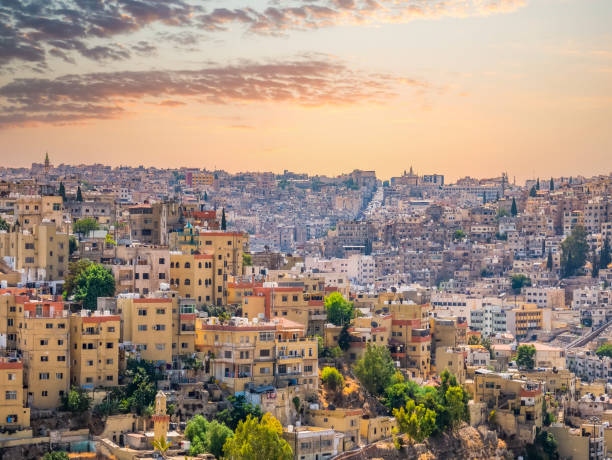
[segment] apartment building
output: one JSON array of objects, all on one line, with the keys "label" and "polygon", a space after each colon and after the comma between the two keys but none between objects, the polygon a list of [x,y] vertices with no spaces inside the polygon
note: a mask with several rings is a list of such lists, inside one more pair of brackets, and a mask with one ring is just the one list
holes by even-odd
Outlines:
[{"label": "apartment building", "polygon": [[0,385],[2,389],[0,392],[0,430],[18,430],[30,427],[30,408],[25,405],[23,378],[23,363],[16,358],[0,357]]},{"label": "apartment building", "polygon": [[227,305],[227,283],[228,277],[225,267],[226,260],[223,258],[223,254],[219,254],[220,259],[216,258],[214,254],[187,254],[170,252],[170,285],[172,289],[177,291],[181,297],[192,299],[199,304],[216,305]]},{"label": "apartment building", "polygon": [[525,297],[526,302],[535,304],[540,308],[560,308],[565,306],[565,291],[563,288],[547,287],[526,287],[522,289],[522,293]]},{"label": "apartment building", "polygon": [[362,441],[368,444],[384,439],[390,438],[394,432],[394,429],[397,428],[397,423],[394,417],[384,416],[374,417],[372,418],[364,416],[360,421],[360,436]]},{"label": "apartment building", "polygon": [[507,332],[508,329],[506,309],[499,305],[485,305],[480,309],[470,311],[470,329],[479,332],[484,336],[489,336]]},{"label": "apartment building", "polygon": [[425,378],[430,375],[431,357],[431,335],[429,327],[429,316],[430,308],[428,304],[419,305],[411,303],[401,303],[394,301],[390,303],[385,303],[392,318],[391,325],[391,336],[389,344],[392,357],[414,378]]},{"label": "apartment building", "polygon": [[361,441],[361,420],[363,413],[363,409],[339,409],[341,408],[329,409],[315,409],[308,412],[307,420],[311,425],[319,427],[328,428],[344,434],[342,447],[341,451],[346,451],[351,450],[360,445]]},{"label": "apartment building", "polygon": [[254,320],[250,321],[246,318],[232,318],[227,324],[219,322],[218,318],[198,319],[196,335],[196,349],[213,357],[212,362],[211,374],[232,392],[239,392],[250,386],[259,387],[267,385],[281,386],[286,385],[302,385],[305,391],[315,391],[318,387],[318,344],[316,339],[305,337],[305,328],[300,324],[284,319],[276,319],[269,322]]},{"label": "apartment building", "polygon": [[432,364],[436,364],[436,357],[438,348],[446,349],[449,348],[454,348],[467,342],[467,322],[460,322],[457,318],[449,317],[447,318],[436,318],[431,320],[431,327],[430,329],[432,338],[431,343],[431,358]]},{"label": "apartment building", "polygon": [[309,426],[296,426],[288,425],[283,432],[283,437],[289,444],[293,452],[293,456],[294,460],[321,460],[331,458],[342,452],[342,439],[343,435],[332,429]]},{"label": "apartment building", "polygon": [[143,246],[119,246],[115,248],[114,262],[111,267],[114,276],[116,281],[116,293],[137,293],[143,296],[159,290],[162,283],[169,283],[170,277],[170,253],[167,248],[162,248]]},{"label": "apartment building", "polygon": [[543,388],[541,383],[528,380],[516,379],[514,375],[509,373],[498,373],[485,369],[477,369],[474,376],[474,395],[475,407],[479,407],[488,415],[495,409],[495,421],[507,436],[514,436],[526,442],[533,442],[537,429],[542,428],[542,412]]},{"label": "apartment building", "polygon": [[21,273],[21,282],[47,281],[60,280],[64,278],[67,269],[69,252],[69,236],[65,233],[58,233],[55,224],[47,221],[33,226],[31,230],[21,230],[16,232],[4,233],[0,232],[0,255],[8,264],[10,268]]},{"label": "apartment building", "polygon": [[551,331],[551,310],[547,308],[538,308],[537,304],[527,303],[522,303],[517,307],[506,311],[507,323],[508,331],[512,333],[518,340],[528,339],[533,335],[532,332],[540,330],[547,331]]},{"label": "apartment building", "polygon": [[579,350],[568,350],[566,356],[566,367],[583,381],[590,382],[601,379],[605,380],[612,384],[612,358],[596,355],[593,351]]},{"label": "apartment building", "polygon": [[88,389],[118,385],[120,325],[120,316],[82,310],[80,314],[74,314],[70,316],[70,380],[72,385]]},{"label": "apartment building", "polygon": [[48,221],[54,224],[58,231],[67,231],[64,221],[63,216],[64,209],[62,197],[58,196],[22,195],[16,197],[14,208],[15,221],[19,226],[20,230],[32,230],[44,221]]},{"label": "apartment building", "polygon": [[172,202],[167,203],[155,203],[151,204],[147,203],[132,206],[128,208],[128,224],[130,231],[130,239],[144,244],[161,245],[168,246],[168,235],[170,230],[178,230],[180,215],[179,204]]},{"label": "apartment building", "polygon": [[185,174],[185,178],[187,185],[194,187],[210,187],[214,185],[214,174],[206,172],[188,172]]},{"label": "apartment building", "polygon": [[28,405],[32,408],[39,409],[54,409],[60,405],[61,397],[67,393],[70,385],[70,357],[69,318],[62,302],[31,301],[24,304],[23,319],[23,327],[18,330],[17,348],[21,351],[23,356],[24,386],[27,390]]}]

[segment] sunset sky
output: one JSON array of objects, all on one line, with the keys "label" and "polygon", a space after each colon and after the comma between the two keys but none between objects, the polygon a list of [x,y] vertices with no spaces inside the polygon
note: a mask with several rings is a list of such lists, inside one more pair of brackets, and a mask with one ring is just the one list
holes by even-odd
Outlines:
[{"label": "sunset sky", "polygon": [[232,171],[294,171],[335,175],[355,168],[374,169],[383,179],[413,166],[418,173],[442,173],[452,180],[467,175],[483,177],[499,175],[503,170],[519,181],[534,177],[606,173],[612,172],[612,0],[211,0],[203,2],[184,0],[60,0],[29,1],[0,0],[0,166],[24,166],[43,159],[46,150],[54,163],[94,163],[174,167],[185,166]]}]

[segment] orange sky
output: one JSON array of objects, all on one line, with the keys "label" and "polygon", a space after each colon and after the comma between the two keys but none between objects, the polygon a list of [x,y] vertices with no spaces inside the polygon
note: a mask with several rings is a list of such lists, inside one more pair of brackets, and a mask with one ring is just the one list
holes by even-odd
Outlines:
[{"label": "orange sky", "polygon": [[[398,174],[412,165],[420,173],[443,173],[451,180],[465,175],[492,176],[504,171],[522,181],[527,178],[612,172],[612,31],[612,4],[605,0],[489,0],[478,2],[449,2],[448,11],[438,14],[426,9],[419,15],[386,9],[375,12],[338,7],[331,20],[310,13],[308,27],[292,18],[262,23],[237,15],[240,2],[232,0],[237,9],[196,11],[179,24],[169,24],[159,11],[159,22],[133,15],[139,30],[109,36],[83,39],[80,45],[61,43],[51,37],[44,43],[45,61],[26,61],[19,56],[0,65],[0,166],[24,166],[41,159],[47,149],[54,163],[92,163],[219,168],[231,171],[264,170],[336,174],[356,168],[376,170],[380,178]],[[34,33],[25,26],[14,22],[14,29]],[[195,44],[188,44],[188,34],[199,34]],[[92,58],[101,52],[101,46],[109,56]]]}]

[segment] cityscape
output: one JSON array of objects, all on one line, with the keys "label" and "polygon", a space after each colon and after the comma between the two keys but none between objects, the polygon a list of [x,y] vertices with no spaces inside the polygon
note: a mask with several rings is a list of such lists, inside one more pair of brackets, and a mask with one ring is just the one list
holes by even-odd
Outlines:
[{"label": "cityscape", "polygon": [[0,460],[612,460],[612,27],[612,2],[607,0],[0,0]]}]

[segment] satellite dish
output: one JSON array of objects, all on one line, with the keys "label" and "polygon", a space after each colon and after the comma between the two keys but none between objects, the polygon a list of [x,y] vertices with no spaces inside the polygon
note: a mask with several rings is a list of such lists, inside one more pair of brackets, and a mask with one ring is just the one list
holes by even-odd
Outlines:
[{"label": "satellite dish", "polygon": [[378,323],[376,321],[372,321],[371,323],[371,327],[373,328],[377,328],[378,327]]}]

